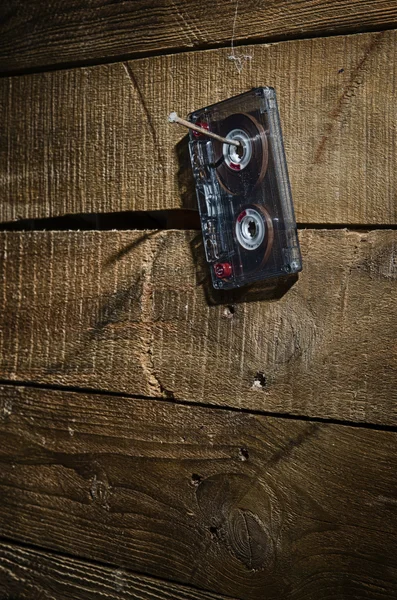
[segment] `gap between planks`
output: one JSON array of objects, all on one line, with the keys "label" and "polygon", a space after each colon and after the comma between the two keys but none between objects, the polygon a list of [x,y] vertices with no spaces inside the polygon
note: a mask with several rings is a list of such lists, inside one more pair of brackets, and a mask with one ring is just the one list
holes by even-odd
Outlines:
[{"label": "gap between planks", "polygon": [[[215,42],[205,45],[187,47],[182,45],[156,50],[130,52],[95,58],[80,59],[27,67],[19,67],[6,70],[0,70],[0,78],[13,77],[58,71],[106,65],[119,62],[193,53],[217,50],[226,50],[231,49],[231,39],[220,43]],[[354,35],[393,31],[396,27],[395,22],[383,25],[379,24],[349,29],[343,28],[333,31],[327,30],[311,31],[306,34],[298,33],[269,35],[254,39],[246,37],[233,41],[233,50],[246,46],[268,45],[286,42],[313,40],[320,38],[349,37]]]},{"label": "gap between planks", "polygon": [[271,412],[226,405],[222,405],[172,398],[134,394],[74,386],[45,384],[25,381],[0,379],[0,386],[14,388],[23,388],[61,392],[69,392],[77,394],[91,395],[95,396],[114,397],[127,400],[147,400],[167,404],[202,409],[206,409],[267,417],[296,421],[322,423],[344,427],[364,429],[397,433],[397,425],[391,425],[371,423],[352,421],[341,419],[318,417],[288,413]]},{"label": "gap between planks", "polygon": [[[167,209],[165,210],[141,211],[132,211],[85,213],[67,214],[54,217],[46,217],[35,219],[22,219],[0,223],[0,231],[17,231],[21,232],[30,231],[124,231],[147,230],[161,231],[170,229],[187,230],[200,230],[200,218],[198,210],[190,209]],[[368,232],[378,230],[397,230],[397,224],[379,223],[375,224],[345,223],[321,223],[297,222],[297,230],[308,229],[316,229],[333,230],[344,229],[348,231]]]}]

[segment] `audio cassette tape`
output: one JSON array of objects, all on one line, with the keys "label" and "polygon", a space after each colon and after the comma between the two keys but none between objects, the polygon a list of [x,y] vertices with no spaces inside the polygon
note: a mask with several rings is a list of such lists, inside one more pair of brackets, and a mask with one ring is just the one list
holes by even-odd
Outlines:
[{"label": "audio cassette tape", "polygon": [[218,289],[231,289],[271,277],[284,276],[301,271],[302,263],[279,118],[275,90],[270,87],[262,87],[191,113],[188,118],[196,129],[190,132],[189,150],[195,182],[206,257],[209,264],[214,287]]}]

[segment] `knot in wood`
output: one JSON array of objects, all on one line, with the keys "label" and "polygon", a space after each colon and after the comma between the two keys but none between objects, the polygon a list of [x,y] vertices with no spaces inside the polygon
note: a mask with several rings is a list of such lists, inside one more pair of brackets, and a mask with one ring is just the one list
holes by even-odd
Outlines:
[{"label": "knot in wood", "polygon": [[270,532],[270,523],[265,525],[264,521],[270,521],[271,510],[268,496],[264,488],[253,478],[247,475],[230,473],[232,474],[220,474],[201,480],[197,487],[196,494],[197,501],[213,541],[222,545],[231,555],[239,560],[247,569],[255,571],[269,567],[272,563],[274,558],[274,545],[273,538]]},{"label": "knot in wood", "polygon": [[240,509],[232,509],[225,522],[225,528],[227,528],[227,535],[226,539],[232,554],[246,566],[249,570],[260,570],[266,567],[269,561],[269,555],[273,554],[272,542],[264,526],[259,520],[257,516],[248,511]]}]

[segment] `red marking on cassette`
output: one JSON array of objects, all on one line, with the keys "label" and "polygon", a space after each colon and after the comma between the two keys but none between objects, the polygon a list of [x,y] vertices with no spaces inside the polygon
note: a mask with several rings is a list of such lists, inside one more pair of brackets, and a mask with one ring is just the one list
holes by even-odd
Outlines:
[{"label": "red marking on cassette", "polygon": [[230,164],[230,168],[236,171],[240,171],[241,170],[241,166],[239,164],[231,162]]},{"label": "red marking on cassette", "polygon": [[[196,125],[208,131],[209,131],[209,127],[208,123],[204,122],[197,121],[195,124]],[[199,137],[203,137],[201,136],[204,135],[199,132],[193,130],[193,136],[197,138]]]},{"label": "red marking on cassette", "polygon": [[232,267],[230,263],[218,263],[214,265],[214,271],[217,277],[221,279],[224,278],[230,277],[232,273]]},{"label": "red marking on cassette", "polygon": [[246,215],[247,214],[245,210],[243,211],[239,214],[239,215],[237,219],[238,222],[242,222],[241,221]]}]

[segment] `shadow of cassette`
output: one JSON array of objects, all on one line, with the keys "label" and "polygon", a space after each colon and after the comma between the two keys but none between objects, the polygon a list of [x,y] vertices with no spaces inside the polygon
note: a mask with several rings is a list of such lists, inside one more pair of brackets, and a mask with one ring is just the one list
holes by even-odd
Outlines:
[{"label": "shadow of cassette", "polygon": [[183,208],[196,211],[198,212],[195,183],[190,158],[188,142],[189,142],[189,136],[185,135],[175,146],[175,150],[178,166],[178,170],[176,175],[178,188]]}]

